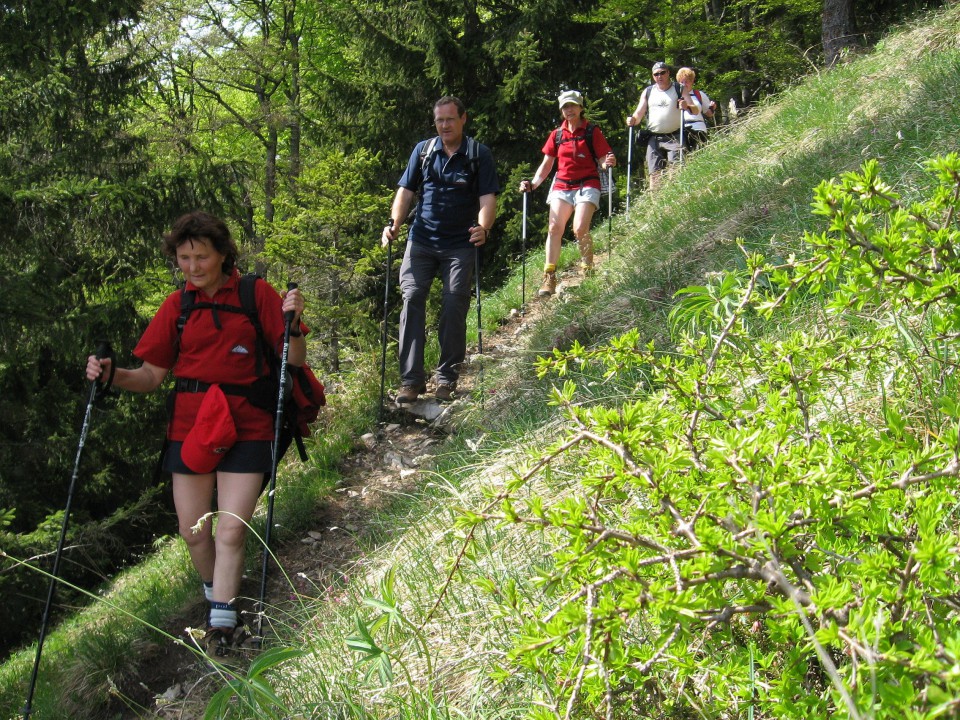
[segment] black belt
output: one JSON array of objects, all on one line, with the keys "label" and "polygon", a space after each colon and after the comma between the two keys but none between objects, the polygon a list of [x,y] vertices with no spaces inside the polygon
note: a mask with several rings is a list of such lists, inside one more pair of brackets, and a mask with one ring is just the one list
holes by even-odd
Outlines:
[{"label": "black belt", "polygon": [[[251,384],[218,384],[225,394],[243,397],[256,407],[271,412],[276,406],[277,400],[278,384],[269,377],[262,377]],[[177,378],[174,385],[174,392],[191,393],[205,392],[214,384],[188,378]],[[285,387],[286,393],[292,392],[292,383]]]},{"label": "black belt", "polygon": [[567,185],[578,185],[582,188],[588,180],[593,180],[600,181],[599,175],[595,175],[575,180],[568,180],[561,178],[557,178],[557,181],[563,183]]},{"label": "black belt", "polygon": [[195,379],[183,378],[177,378],[175,384],[174,388],[176,392],[183,392],[190,393],[205,392],[211,387],[211,383],[206,383]]}]

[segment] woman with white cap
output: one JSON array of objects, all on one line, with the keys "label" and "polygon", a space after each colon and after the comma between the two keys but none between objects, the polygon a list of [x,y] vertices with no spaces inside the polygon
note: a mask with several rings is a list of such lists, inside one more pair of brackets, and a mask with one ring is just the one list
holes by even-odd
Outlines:
[{"label": "woman with white cap", "polygon": [[539,187],[550,174],[556,163],[557,169],[547,200],[550,207],[543,283],[539,291],[541,297],[551,296],[556,290],[556,272],[562,237],[568,222],[573,215],[573,230],[580,249],[581,267],[586,274],[593,270],[593,249],[590,227],[593,214],[599,206],[601,195],[600,172],[616,165],[616,158],[602,132],[585,117],[582,94],[574,89],[560,93],[558,100],[563,122],[547,139],[542,149],[544,157],[532,179],[522,181],[519,188],[521,192],[529,192]]}]

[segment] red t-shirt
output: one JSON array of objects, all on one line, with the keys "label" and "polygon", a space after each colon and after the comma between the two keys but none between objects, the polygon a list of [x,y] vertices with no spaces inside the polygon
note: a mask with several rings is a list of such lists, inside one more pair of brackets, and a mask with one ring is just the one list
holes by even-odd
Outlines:
[{"label": "red t-shirt", "polygon": [[[195,379],[202,382],[245,385],[256,381],[256,354],[257,336],[254,326],[243,313],[202,308],[190,312],[177,344],[177,322],[181,312],[181,291],[177,290],[166,298],[151,321],[134,350],[134,356],[161,368],[172,369],[175,378]],[[273,440],[274,425],[272,412],[255,407],[246,398],[232,394],[226,394],[240,441]],[[281,353],[284,330],[281,296],[266,282],[255,283],[255,299],[265,339]],[[167,431],[169,440],[183,441],[192,427],[204,393],[176,393],[174,414]],[[239,291],[239,273],[236,269],[212,299],[198,291],[196,302],[212,302],[222,305],[241,306]],[[187,290],[197,290],[188,281]],[[306,333],[307,329],[301,322],[301,331]]]},{"label": "red t-shirt", "polygon": [[[563,190],[578,189],[582,186],[598,189],[601,188],[596,161],[591,153],[585,137],[586,123],[571,133],[565,122],[561,127],[562,131],[559,147],[555,142],[555,131],[550,134],[542,149],[543,154],[557,158],[557,172],[552,188]],[[595,126],[593,132],[593,147],[597,157],[602,160],[612,150],[599,127]]]}]

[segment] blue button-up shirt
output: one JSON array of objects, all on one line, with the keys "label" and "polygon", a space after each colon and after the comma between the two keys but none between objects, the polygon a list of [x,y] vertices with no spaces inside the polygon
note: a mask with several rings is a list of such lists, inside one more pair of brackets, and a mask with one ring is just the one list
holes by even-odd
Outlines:
[{"label": "blue button-up shirt", "polygon": [[479,196],[498,193],[500,189],[492,154],[486,146],[477,143],[477,167],[474,179],[467,153],[467,138],[465,135],[460,147],[450,158],[446,155],[439,140],[427,161],[426,174],[422,173],[420,153],[428,140],[418,143],[414,149],[398,185],[414,192],[421,191],[414,218],[410,226],[409,240],[434,247],[450,249],[471,247],[469,240],[469,229],[478,223]]}]

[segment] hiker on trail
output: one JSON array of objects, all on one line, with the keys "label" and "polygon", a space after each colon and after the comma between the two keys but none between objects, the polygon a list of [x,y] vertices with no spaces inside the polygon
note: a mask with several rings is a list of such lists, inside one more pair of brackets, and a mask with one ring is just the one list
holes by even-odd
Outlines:
[{"label": "hiker on trail", "polygon": [[[162,249],[176,263],[186,282],[185,289],[168,294],[133,350],[142,365],[134,368],[115,368],[110,359],[87,358],[86,377],[92,381],[102,378],[122,389],[137,392],[155,391],[172,369],[175,379],[163,466],[172,476],[173,495],[180,531],[199,576],[210,608],[203,644],[209,655],[224,656],[249,636],[239,623],[236,605],[244,563],[247,526],[255,509],[266,474],[272,471],[273,412],[253,404],[254,388],[264,388],[257,364],[262,361],[257,330],[244,312],[226,311],[225,306],[241,307],[240,274],[236,266],[239,251],[224,221],[200,210],[179,217],[163,240]],[[253,285],[264,340],[279,351],[285,339],[284,312],[293,312],[288,355],[289,365],[302,366],[306,359],[305,326],[299,322],[305,305],[302,294],[296,288],[280,295],[267,283],[259,280]],[[276,384],[266,383],[268,397],[257,405],[277,406]],[[183,322],[183,295],[191,292],[197,304]],[[211,510],[215,490],[218,513],[215,535],[209,518],[200,522]]]},{"label": "hiker on trail", "polygon": [[677,79],[696,101],[702,111],[698,114],[694,114],[687,110],[683,110],[684,139],[687,150],[692,151],[706,143],[708,134],[707,119],[713,118],[716,107],[716,103],[709,98],[706,93],[693,87],[696,80],[696,74],[694,70],[688,67],[682,67],[677,72]]},{"label": "hiker on trail", "polygon": [[700,107],[687,89],[679,83],[671,80],[669,67],[663,62],[656,62],[652,69],[654,83],[645,88],[635,112],[627,118],[627,126],[636,126],[647,116],[647,131],[639,135],[642,144],[646,145],[646,158],[651,189],[659,184],[660,176],[669,164],[676,162],[681,156],[680,130],[682,121],[682,111],[688,111],[693,115],[700,114]]},{"label": "hiker on trail", "polygon": [[463,133],[468,117],[462,101],[454,96],[444,96],[435,103],[433,111],[437,137],[422,141],[414,147],[391,208],[392,223],[383,229],[382,245],[393,242],[419,193],[401,265],[399,282],[403,300],[399,331],[399,358],[401,385],[396,397],[397,403],[413,403],[426,389],[427,379],[424,368],[426,329],[426,303],[434,279],[439,275],[443,284],[438,335],[440,354],[436,375],[435,398],[440,401],[452,400],[466,354],[466,327],[471,295],[471,282],[480,247],[485,243],[495,220],[497,195],[500,190],[492,155],[489,149]]},{"label": "hiker on trail", "polygon": [[593,271],[593,245],[589,226],[601,199],[601,172],[616,165],[616,158],[602,132],[585,117],[582,94],[574,89],[559,94],[558,102],[563,123],[547,139],[542,149],[544,157],[531,180],[524,180],[520,183],[519,192],[530,192],[540,186],[550,174],[555,163],[558,167],[547,198],[549,213],[544,279],[538,294],[543,298],[556,292],[556,271],[559,258],[562,238],[568,222],[573,215],[573,231],[579,246],[582,271],[587,274]]}]

